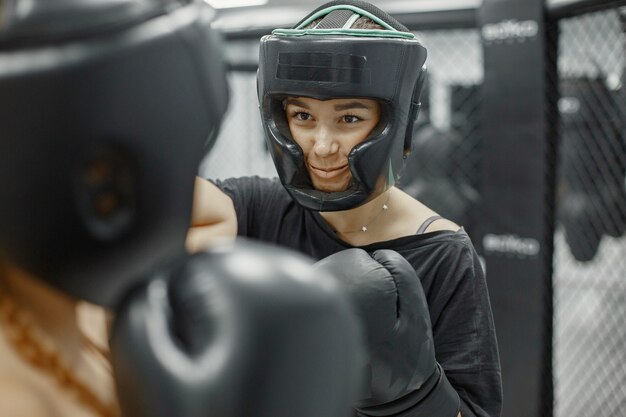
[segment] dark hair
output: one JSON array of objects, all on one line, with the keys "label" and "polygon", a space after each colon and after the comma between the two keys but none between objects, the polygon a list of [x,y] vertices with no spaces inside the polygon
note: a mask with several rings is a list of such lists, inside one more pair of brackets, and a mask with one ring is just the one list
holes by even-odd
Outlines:
[{"label": "dark hair", "polygon": [[[361,16],[353,23],[350,29],[375,29],[386,30],[386,28],[367,17]],[[324,18],[323,17],[316,19],[302,29],[312,29]]]}]

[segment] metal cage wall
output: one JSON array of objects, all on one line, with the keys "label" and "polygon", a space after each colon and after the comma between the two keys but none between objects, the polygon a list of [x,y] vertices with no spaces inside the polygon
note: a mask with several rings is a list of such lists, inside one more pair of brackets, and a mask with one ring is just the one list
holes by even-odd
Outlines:
[{"label": "metal cage wall", "polygon": [[558,105],[561,117],[558,167],[557,222],[554,259],[554,345],[555,417],[624,416],[626,403],[626,241],[626,54],[626,7],[613,4],[604,5],[598,10],[583,7],[552,11],[559,27],[558,54],[558,79],[560,94]]}]

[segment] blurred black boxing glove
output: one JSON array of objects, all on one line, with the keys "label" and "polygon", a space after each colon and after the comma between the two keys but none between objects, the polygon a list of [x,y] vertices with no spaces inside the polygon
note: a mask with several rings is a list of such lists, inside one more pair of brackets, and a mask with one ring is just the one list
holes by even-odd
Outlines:
[{"label": "blurred black boxing glove", "polygon": [[391,250],[379,250],[370,254],[362,249],[349,249],[330,256],[318,262],[316,267],[333,273],[350,296],[361,319],[367,341],[368,359],[364,391],[355,407],[358,416],[456,417],[459,413],[460,399],[436,360],[428,306],[420,281],[411,265],[399,254]]},{"label": "blurred black boxing glove", "polygon": [[280,248],[239,241],[190,256],[180,265],[163,272],[126,298],[117,312],[111,342],[113,365],[122,412],[125,417],[230,417],[345,417],[356,397],[360,378],[357,352],[363,352],[358,321],[345,297],[327,273],[314,270],[305,258]]}]

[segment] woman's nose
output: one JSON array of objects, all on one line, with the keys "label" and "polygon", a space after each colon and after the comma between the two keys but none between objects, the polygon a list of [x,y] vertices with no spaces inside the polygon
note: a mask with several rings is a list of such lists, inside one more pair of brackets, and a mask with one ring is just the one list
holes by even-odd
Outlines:
[{"label": "woman's nose", "polygon": [[321,127],[316,130],[314,138],[314,143],[313,150],[317,156],[322,157],[330,155],[336,153],[339,149],[339,144],[335,139],[335,135],[328,129],[324,127]]}]

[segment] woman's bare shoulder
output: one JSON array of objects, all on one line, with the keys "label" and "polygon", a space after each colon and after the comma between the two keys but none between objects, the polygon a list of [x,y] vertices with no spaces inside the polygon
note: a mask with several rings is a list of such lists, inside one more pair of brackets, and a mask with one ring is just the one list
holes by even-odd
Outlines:
[{"label": "woman's bare shoulder", "polygon": [[455,232],[460,230],[461,226],[450,220],[443,218],[434,221],[425,229],[424,233],[439,231],[453,231]]},{"label": "woman's bare shoulder", "polygon": [[[408,226],[413,232],[417,231],[428,218],[441,215],[413,197],[398,188],[397,193],[401,202],[405,209],[403,212],[406,216],[406,222]],[[424,233],[439,231],[458,231],[461,227],[454,222],[445,218],[441,218],[432,222],[424,231]]]},{"label": "woman's bare shoulder", "polygon": [[54,417],[55,413],[47,406],[46,402],[40,394],[29,385],[22,381],[11,378],[7,375],[0,373],[0,409],[3,415],[14,417]]},{"label": "woman's bare shoulder", "polygon": [[49,400],[50,396],[42,391],[42,382],[33,378],[33,373],[21,360],[15,353],[8,343],[3,331],[4,330],[0,325],[0,408],[2,416],[21,417],[56,417],[58,414],[56,407],[51,407]]}]

